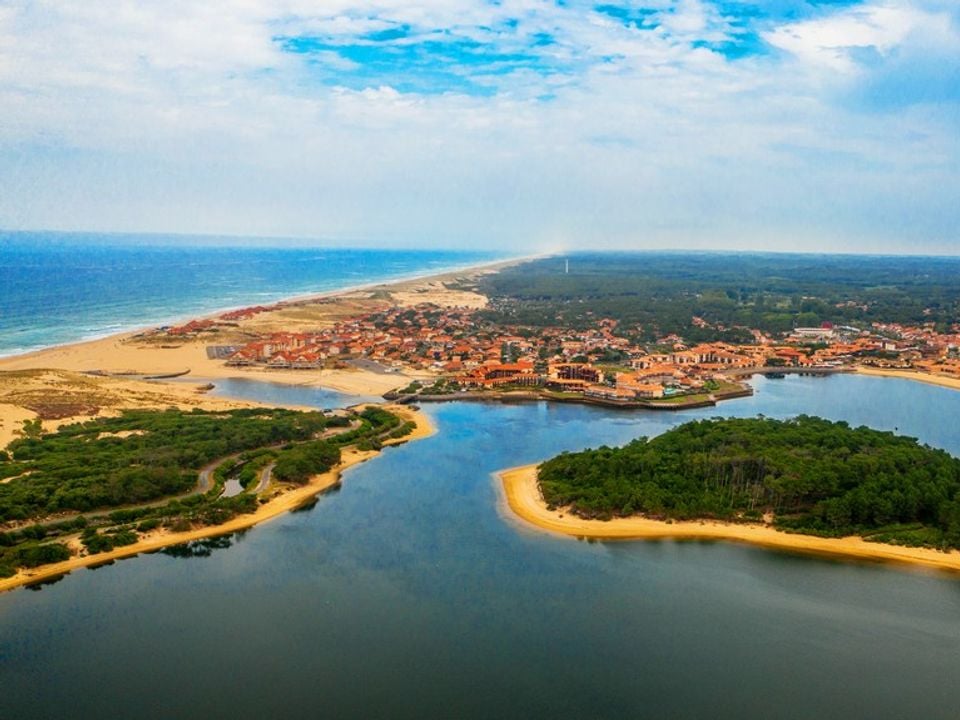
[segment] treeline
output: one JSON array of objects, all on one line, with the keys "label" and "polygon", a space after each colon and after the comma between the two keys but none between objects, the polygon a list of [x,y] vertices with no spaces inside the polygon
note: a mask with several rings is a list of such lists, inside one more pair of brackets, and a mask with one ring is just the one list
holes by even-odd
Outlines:
[{"label": "treeline", "polygon": [[301,412],[279,409],[246,409],[224,412],[182,411],[173,409],[164,411],[125,411],[121,416],[61,427],[56,433],[19,439],[10,444],[5,457],[0,455],[0,478],[10,478],[0,486],[0,521],[18,520],[67,511],[86,512],[101,508],[140,503],[190,490],[197,483],[197,473],[205,464],[239,451],[310,439],[327,426],[327,419],[321,412]]},{"label": "treeline", "polygon": [[273,472],[274,476],[280,481],[301,484],[306,483],[312,476],[326,472],[340,462],[340,448],[326,441],[314,441],[296,445],[285,449],[278,456]]},{"label": "treeline", "polygon": [[[322,413],[264,409],[223,412],[141,411],[60,428],[56,433],[42,435],[38,429],[0,454],[0,478],[10,478],[6,484],[0,484],[0,507],[6,520],[44,517],[55,510],[86,509],[65,507],[64,497],[79,498],[98,513],[73,517],[50,523],[19,526],[12,524],[0,534],[0,577],[10,576],[23,567],[33,567],[69,558],[70,550],[61,540],[75,535],[91,554],[134,543],[145,533],[161,528],[178,532],[225,523],[236,515],[255,511],[260,501],[256,493],[246,491],[230,497],[220,496],[226,479],[237,478],[246,489],[267,464],[274,463],[273,475],[279,481],[300,484],[338,464],[342,446],[354,445],[361,449],[379,448],[383,440],[408,435],[416,425],[378,407],[369,407],[360,412],[326,417]],[[201,467],[223,458],[213,473],[214,486],[209,492],[182,495],[166,501],[112,509],[116,505],[133,505],[169,492],[185,492],[196,485]],[[180,483],[124,484],[124,480],[148,462],[157,463],[146,470],[160,471],[181,479]],[[319,439],[320,432],[342,427],[344,431]],[[71,488],[71,495],[60,492],[61,487]],[[149,480],[159,473],[140,475]]]},{"label": "treeline", "polygon": [[[755,328],[775,334],[799,326],[815,326],[825,321],[843,325],[865,326],[873,322],[936,323],[942,331],[960,318],[960,287],[955,280],[960,270],[960,258],[896,258],[811,255],[650,253],[571,254],[569,274],[565,273],[565,258],[547,258],[504,269],[481,279],[481,291],[494,299],[491,308],[480,315],[488,321],[508,325],[589,327],[600,317],[611,317],[630,327],[641,326],[640,339],[647,341],[673,332],[692,342],[719,340],[748,343],[751,339],[741,328]],[[692,325],[691,317],[701,317],[713,326],[705,328]]]},{"label": "treeline", "polygon": [[715,518],[725,520],[757,520],[769,511],[780,529],[827,536],[860,535],[883,542],[940,547],[960,547],[960,461],[945,452],[919,444],[914,438],[802,415],[792,420],[752,419],[707,420],[688,423],[650,440],[642,437],[620,448],[605,447],[560,455],[540,465],[539,480],[543,496],[550,506],[567,506],[577,515],[603,519],[640,513],[659,519]]}]

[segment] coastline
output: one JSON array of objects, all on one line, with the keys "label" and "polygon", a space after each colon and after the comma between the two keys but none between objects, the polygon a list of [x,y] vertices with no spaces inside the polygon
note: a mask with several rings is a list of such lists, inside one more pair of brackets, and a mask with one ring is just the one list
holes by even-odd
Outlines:
[{"label": "coastline", "polygon": [[[80,374],[72,378],[75,384],[87,384],[91,372],[102,372],[96,378],[101,387],[118,396],[122,394],[134,400],[114,403],[114,407],[154,407],[187,403],[208,409],[236,407],[228,398],[205,397],[197,392],[197,387],[208,380],[249,379],[283,384],[321,387],[352,395],[380,397],[385,392],[415,380],[433,377],[429,372],[381,372],[353,367],[344,369],[302,370],[227,367],[222,360],[209,358],[205,350],[210,340],[203,338],[188,338],[174,344],[154,345],[132,342],[144,330],[130,330],[95,339],[52,346],[18,355],[0,357],[0,382],[11,371],[29,371],[37,375],[48,370]],[[402,296],[425,298],[438,296],[437,284],[456,277],[486,273],[529,260],[532,256],[496,261],[383,282],[377,282],[286,299],[285,307],[337,298],[348,298],[352,293],[387,290]],[[37,413],[24,410],[13,397],[23,393],[0,392],[0,449],[6,446],[26,419],[37,417]],[[143,376],[180,375],[177,382],[145,381]],[[459,300],[465,294],[450,290],[448,299]],[[69,378],[59,377],[52,384],[62,388]],[[45,430],[57,426],[48,420],[44,420]],[[79,413],[75,420],[88,419],[92,415]],[[135,399],[149,396],[150,400]],[[220,311],[206,318],[216,317]]]},{"label": "coastline", "polygon": [[7,360],[33,357],[55,349],[101,342],[109,339],[129,338],[160,326],[179,325],[194,319],[213,319],[225,313],[242,309],[250,305],[272,305],[306,303],[413,282],[435,280],[449,276],[484,271],[494,271],[513,264],[538,258],[544,255],[531,255],[491,261],[474,265],[455,266],[430,270],[426,272],[421,271],[386,279],[315,292],[295,295],[278,295],[275,299],[253,298],[246,305],[219,306],[215,308],[198,310],[195,314],[177,314],[141,324],[136,324],[117,330],[105,330],[65,342],[22,349],[15,349],[9,352],[0,352],[0,363]]},{"label": "coastline", "polygon": [[708,520],[667,522],[640,517],[617,518],[609,521],[583,519],[565,512],[548,510],[537,483],[537,463],[505,469],[495,473],[501,505],[511,518],[543,531],[582,539],[621,540],[716,540],[746,543],[767,548],[840,559],[905,564],[960,573],[960,551],[941,552],[936,550],[868,542],[859,537],[829,538],[783,532],[764,525],[726,523]]},{"label": "coastline", "polygon": [[[8,371],[87,373],[106,370],[106,376],[87,376],[99,386],[130,397],[129,404],[103,407],[102,416],[128,406],[154,407],[173,404],[219,410],[261,404],[225,397],[204,395],[196,386],[202,382],[236,378],[284,384],[322,387],[350,394],[376,396],[412,380],[433,377],[429,372],[377,372],[367,369],[284,370],[260,367],[248,368],[227,367],[222,360],[207,358],[204,339],[189,339],[177,345],[134,345],[127,342],[143,330],[130,330],[91,340],[52,346],[20,355],[0,357],[0,378]],[[630,540],[663,538],[728,540],[805,553],[869,560],[918,564],[945,570],[960,571],[960,552],[943,553],[932,550],[870,543],[858,538],[831,539],[782,532],[767,526],[723,523],[714,521],[665,522],[636,517],[596,522],[547,510],[536,485],[535,465],[497,472],[509,508],[519,518],[542,529],[576,537]],[[151,533],[135,544],[104,553],[45,566],[0,581],[0,591],[35,582],[82,567],[190,541],[235,532],[280,515],[337,483],[343,471],[378,454],[350,450],[339,467],[301,487],[274,497],[251,514],[234,518],[223,525],[178,533]],[[530,256],[337,289],[278,301],[290,305],[345,297],[352,294],[387,289],[416,299],[447,278],[489,272],[531,260]],[[912,371],[857,367],[857,374],[907,379],[960,390],[960,379]],[[0,450],[13,437],[23,420],[38,416],[0,396]],[[426,437],[434,431],[420,411],[415,411],[418,429],[410,436],[383,444],[390,445]],[[502,402],[544,399],[505,394],[501,397],[424,397],[423,401],[482,399]],[[45,430],[87,418],[82,415],[44,421]],[[143,379],[142,375],[184,375],[175,382]],[[652,409],[683,409],[684,404],[643,405]],[[691,406],[713,405],[724,396]],[[585,402],[557,397],[551,401]],[[430,429],[421,434],[421,419]]]},{"label": "coastline", "polygon": [[[361,451],[351,448],[345,452],[340,464],[329,471],[314,477],[306,484],[276,495],[258,507],[255,512],[237,516],[222,524],[182,532],[156,531],[149,533],[136,543],[98,554],[72,557],[68,560],[22,571],[11,577],[0,579],[0,592],[49,580],[80,568],[102,564],[175,545],[224,535],[247,529],[277,517],[297,508],[340,483],[345,471],[379,455],[381,451]],[[399,445],[429,437],[437,431],[425,413],[407,407],[387,406],[390,410],[416,422],[416,427],[411,434],[401,438],[385,440],[384,447]]]},{"label": "coastline", "polygon": [[[270,305],[290,305],[322,301],[352,294],[392,288],[410,283],[436,282],[454,276],[485,272],[495,272],[503,268],[537,259],[544,255],[530,255],[465,266],[461,266],[366,283],[300,295],[286,296],[270,301]],[[194,315],[181,315],[174,318],[83,338],[64,343],[57,343],[10,354],[0,354],[0,371],[9,365],[20,365],[24,362],[44,358],[54,352],[73,348],[97,346],[107,341],[119,341],[129,339],[160,326],[181,324],[193,320],[212,320],[225,313],[241,309],[246,306],[231,306],[207,311]]]},{"label": "coastline", "polygon": [[919,371],[876,368],[872,367],[857,366],[856,370],[857,374],[875,377],[885,377],[905,379],[953,389],[960,390],[960,378],[956,378]]}]

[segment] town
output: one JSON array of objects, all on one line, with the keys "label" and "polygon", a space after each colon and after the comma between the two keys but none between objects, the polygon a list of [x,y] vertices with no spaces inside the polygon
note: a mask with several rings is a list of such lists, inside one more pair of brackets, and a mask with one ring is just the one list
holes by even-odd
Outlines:
[{"label": "town", "polygon": [[[391,396],[429,399],[456,393],[476,396],[537,391],[545,398],[589,400],[605,404],[685,406],[750,393],[749,388],[736,380],[759,371],[774,377],[787,372],[831,373],[863,366],[911,370],[960,377],[960,331],[954,326],[950,334],[937,333],[932,324],[920,327],[874,323],[872,327],[835,326],[827,321],[820,327],[799,327],[778,337],[748,329],[755,342],[748,344],[712,342],[689,345],[674,333],[647,344],[635,341],[637,327],[622,327],[616,319],[598,318],[591,328],[504,326],[486,321],[477,309],[423,303],[406,307],[396,306],[338,321],[330,327],[309,332],[272,332],[239,345],[211,346],[207,351],[230,366],[298,370],[318,370],[360,363],[384,372],[409,372],[425,378],[396,389]],[[200,337],[220,324],[276,309],[259,307],[228,312],[216,318],[163,329],[168,336]],[[691,324],[703,328],[707,322],[694,316]]]}]

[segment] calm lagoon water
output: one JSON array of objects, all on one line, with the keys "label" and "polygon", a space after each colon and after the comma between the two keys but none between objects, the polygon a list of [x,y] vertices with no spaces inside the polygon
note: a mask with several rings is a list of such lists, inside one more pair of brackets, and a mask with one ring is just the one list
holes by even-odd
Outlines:
[{"label": "calm lagoon water", "polygon": [[348,471],[341,491],[321,497],[315,507],[254,528],[206,557],[142,556],[93,571],[81,570],[37,592],[22,589],[0,597],[0,718],[186,717],[485,718],[955,718],[960,704],[960,578],[880,565],[828,561],[725,543],[592,543],[554,537],[520,526],[502,514],[491,472],[558,452],[658,433],[689,418],[717,415],[786,417],[804,412],[901,431],[960,455],[960,393],[905,381],[861,377],[795,378],[756,381],[757,395],[702,411],[629,413],[577,406],[446,404],[425,407],[441,431],[429,439],[387,450],[377,459]]},{"label": "calm lagoon water", "polygon": [[257,401],[268,404],[285,405],[298,405],[314,407],[321,409],[343,408],[365,402],[382,402],[383,398],[376,396],[347,394],[314,386],[289,385],[241,378],[227,378],[210,381],[216,386],[209,393],[214,396]]}]

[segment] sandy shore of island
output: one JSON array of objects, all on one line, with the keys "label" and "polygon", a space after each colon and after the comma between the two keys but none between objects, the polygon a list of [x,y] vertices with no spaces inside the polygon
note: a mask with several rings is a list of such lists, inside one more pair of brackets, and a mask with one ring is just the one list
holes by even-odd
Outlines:
[{"label": "sandy shore of island", "polygon": [[[0,579],[0,592],[58,577],[80,568],[100,564],[183,543],[220,536],[246,529],[301,507],[313,498],[338,484],[346,470],[377,456],[379,451],[361,451],[351,448],[344,451],[341,463],[329,472],[314,477],[305,485],[289,489],[274,495],[253,513],[236,516],[224,524],[180,532],[158,530],[144,535],[137,543],[101,553],[73,557],[68,560],[28,570],[22,570],[12,577]],[[387,409],[416,424],[414,431],[406,437],[384,441],[385,446],[397,445],[429,437],[435,433],[435,428],[423,412],[406,406],[387,405]]]},{"label": "sandy shore of island", "polygon": [[856,373],[869,376],[901,378],[954,389],[960,390],[960,378],[917,371],[879,368],[859,366]]},{"label": "sandy shore of island", "polygon": [[502,493],[503,504],[506,514],[542,530],[575,537],[611,540],[651,540],[658,539],[734,541],[793,552],[865,561],[904,563],[960,573],[960,551],[942,552],[930,549],[905,547],[868,542],[856,536],[835,539],[781,532],[771,527],[757,524],[736,524],[711,521],[680,521],[671,523],[639,517],[619,518],[608,521],[582,519],[563,510],[550,511],[542,497],[537,481],[537,464],[507,469],[496,473]]}]

